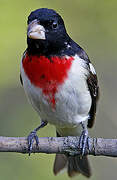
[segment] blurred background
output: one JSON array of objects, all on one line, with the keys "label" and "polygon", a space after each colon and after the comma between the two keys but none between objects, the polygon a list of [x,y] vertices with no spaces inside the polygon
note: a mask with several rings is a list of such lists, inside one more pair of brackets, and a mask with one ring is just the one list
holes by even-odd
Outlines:
[{"label": "blurred background", "polygon": [[[92,136],[108,138],[117,138],[117,1],[115,0],[86,0],[63,0],[22,0],[18,1],[14,0],[0,0],[0,136],[27,136],[31,130],[35,128],[40,123],[38,115],[36,113],[28,102],[20,83],[19,78],[21,56],[26,47],[26,31],[27,17],[32,10],[43,7],[53,8],[59,12],[64,19],[68,33],[81,47],[83,47],[88,54],[97,71],[98,75],[101,92],[100,101],[98,107],[98,111],[95,126],[91,129],[90,134]],[[38,154],[32,154],[31,156],[14,153],[0,153],[0,180],[21,180],[25,179],[32,180],[45,179],[50,180],[54,179],[58,180],[61,179],[67,180],[69,179],[65,173],[55,177],[52,172],[54,155]],[[90,180],[105,179],[117,179],[117,159],[115,158],[95,157],[89,156],[91,162],[93,175]],[[39,132],[39,136],[55,136],[55,130],[53,126],[48,126]],[[84,180],[86,178],[80,175],[74,179]]]}]

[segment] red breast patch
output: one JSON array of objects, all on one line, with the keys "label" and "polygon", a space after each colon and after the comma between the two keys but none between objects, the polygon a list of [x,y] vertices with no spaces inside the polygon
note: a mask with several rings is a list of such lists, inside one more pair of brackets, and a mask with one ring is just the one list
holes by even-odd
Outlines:
[{"label": "red breast patch", "polygon": [[67,73],[71,66],[73,59],[73,57],[66,58],[64,57],[60,58],[56,56],[55,57],[51,57],[51,59],[48,58],[44,56],[28,56],[27,53],[23,60],[23,67],[26,74],[30,80],[33,85],[42,89],[43,94],[47,96],[50,103],[51,103],[53,108],[54,108],[56,103],[55,96],[58,90],[58,86],[62,85],[62,84],[65,80],[67,77]]}]

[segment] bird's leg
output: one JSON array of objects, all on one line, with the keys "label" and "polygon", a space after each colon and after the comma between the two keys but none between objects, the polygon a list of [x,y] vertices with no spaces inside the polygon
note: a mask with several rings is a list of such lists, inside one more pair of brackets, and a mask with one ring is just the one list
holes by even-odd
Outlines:
[{"label": "bird's leg", "polygon": [[79,142],[79,146],[81,149],[81,155],[83,156],[85,153],[85,149],[88,142],[88,130],[86,125],[82,122],[80,123],[82,127],[82,129],[83,129],[81,134],[80,137]]},{"label": "bird's leg", "polygon": [[35,138],[36,144],[38,147],[39,142],[37,134],[36,134],[38,130],[44,127],[49,123],[42,121],[41,120],[41,125],[36,128],[32,131],[31,132],[28,136],[27,138],[28,142],[28,146],[29,156],[30,156],[32,150],[32,146]]}]

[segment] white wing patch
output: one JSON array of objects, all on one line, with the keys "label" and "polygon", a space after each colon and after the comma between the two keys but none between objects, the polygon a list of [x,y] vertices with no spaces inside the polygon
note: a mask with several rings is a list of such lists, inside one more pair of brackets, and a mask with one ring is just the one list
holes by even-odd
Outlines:
[{"label": "white wing patch", "polygon": [[89,63],[90,69],[90,71],[93,73],[91,74],[96,74],[96,73],[95,69],[91,63]]}]

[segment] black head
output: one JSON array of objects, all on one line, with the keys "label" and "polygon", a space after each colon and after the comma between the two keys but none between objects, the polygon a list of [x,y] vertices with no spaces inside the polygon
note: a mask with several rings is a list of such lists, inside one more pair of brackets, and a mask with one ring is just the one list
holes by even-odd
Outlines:
[{"label": "black head", "polygon": [[28,26],[27,35],[28,51],[33,54],[34,53],[42,54],[47,55],[55,53],[55,54],[65,47],[70,38],[69,37],[66,31],[65,26],[63,20],[59,14],[55,11],[51,9],[43,8],[39,9],[38,9],[32,12],[31,13],[28,18]]}]

